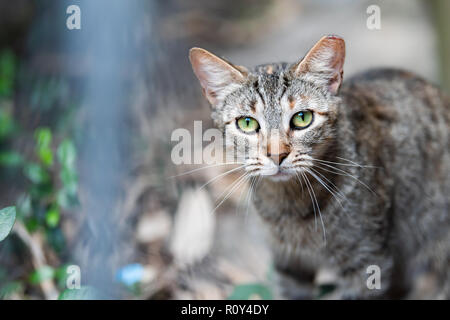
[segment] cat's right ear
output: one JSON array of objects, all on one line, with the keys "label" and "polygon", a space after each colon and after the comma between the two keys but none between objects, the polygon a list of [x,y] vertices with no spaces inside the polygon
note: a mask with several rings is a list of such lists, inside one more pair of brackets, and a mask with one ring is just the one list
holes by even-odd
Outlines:
[{"label": "cat's right ear", "polygon": [[189,53],[189,57],[192,65],[193,70],[199,81],[203,89],[204,95],[213,106],[217,104],[220,99],[226,96],[228,92],[244,81],[248,75],[248,71],[243,67],[234,65],[201,48],[192,48]]},{"label": "cat's right ear", "polygon": [[309,80],[314,82],[321,86],[327,86],[327,89],[333,94],[337,94],[343,80],[343,68],[345,57],[345,42],[340,36],[330,35],[321,38],[300,62],[293,66],[293,72],[294,76],[301,76],[305,77]]}]

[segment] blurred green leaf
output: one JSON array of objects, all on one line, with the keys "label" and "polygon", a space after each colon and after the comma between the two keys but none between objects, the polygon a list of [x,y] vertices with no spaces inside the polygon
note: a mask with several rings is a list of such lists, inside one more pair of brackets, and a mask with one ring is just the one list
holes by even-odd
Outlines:
[{"label": "blurred green leaf", "polygon": [[77,191],[77,186],[78,180],[77,175],[74,169],[63,167],[60,173],[60,178],[66,191],[68,195],[76,195]]},{"label": "blurred green leaf", "polygon": [[10,112],[5,108],[0,108],[0,139],[4,139],[10,135],[14,132],[15,124],[12,116]]},{"label": "blurred green leaf", "polygon": [[53,163],[53,153],[51,149],[49,148],[40,148],[38,151],[39,158],[44,165],[48,167],[50,167]]},{"label": "blurred green leaf", "polygon": [[137,297],[141,296],[142,294],[142,284],[140,283],[135,283],[131,285],[124,285],[125,288],[132,294]]},{"label": "blurred green leaf", "polygon": [[16,167],[20,166],[24,163],[24,159],[22,155],[16,152],[0,152],[0,164],[1,166],[10,167]]},{"label": "blurred green leaf", "polygon": [[64,189],[62,189],[58,191],[56,201],[58,205],[64,209],[66,209],[70,208],[70,200],[67,194]]},{"label": "blurred green leaf", "polygon": [[52,197],[54,192],[54,189],[52,184],[47,182],[46,183],[40,184],[33,184],[29,190],[29,193],[32,199],[34,199],[39,202],[44,199],[48,197]]},{"label": "blurred green leaf", "polygon": [[25,223],[25,225],[27,229],[28,232],[32,233],[38,229],[40,225],[39,222],[36,218],[32,217],[28,219],[27,219]]},{"label": "blurred green leaf", "polygon": [[72,208],[79,206],[80,204],[76,193],[74,194],[69,194],[66,189],[60,189],[57,194],[57,199],[56,201],[58,205],[62,208],[66,210]]},{"label": "blurred green leaf", "polygon": [[69,265],[68,264],[64,264],[56,269],[55,272],[55,278],[57,282],[59,288],[64,289],[66,288],[66,283],[68,276],[68,274],[67,269]]},{"label": "blurred green leaf", "polygon": [[15,79],[16,69],[16,58],[14,54],[11,50],[4,50],[0,55],[0,97],[11,97],[13,92]]},{"label": "blurred green leaf", "polygon": [[319,291],[316,298],[319,299],[329,294],[335,290],[337,286],[334,284],[323,284],[319,286]]},{"label": "blurred green leaf", "polygon": [[98,299],[98,294],[96,290],[90,287],[84,286],[83,286],[79,289],[67,289],[61,293],[58,299],[61,300],[89,300]]},{"label": "blurred green leaf", "polygon": [[64,208],[70,207],[77,198],[78,180],[76,169],[76,149],[72,141],[67,139],[62,142],[58,148],[57,154],[58,159],[62,166],[60,173],[60,178],[63,185],[63,189],[58,193],[57,198],[58,203]]},{"label": "blurred green leaf", "polygon": [[0,288],[0,299],[6,299],[10,298],[13,294],[23,291],[23,285],[21,282],[17,281],[13,281],[7,283]]},{"label": "blurred green leaf", "polygon": [[0,241],[3,241],[6,237],[11,231],[13,227],[16,217],[16,208],[14,207],[8,207],[1,210],[0,211]]},{"label": "blurred green leaf", "polygon": [[37,153],[41,162],[46,166],[49,167],[53,164],[53,153],[51,149],[52,134],[50,129],[48,128],[38,128],[35,133],[35,137],[37,145]]},{"label": "blurred green leaf", "polygon": [[30,283],[34,284],[38,284],[48,280],[53,279],[54,275],[55,275],[55,271],[52,267],[48,266],[44,266],[36,270],[31,274],[29,279]]},{"label": "blurred green leaf", "polygon": [[29,163],[31,164],[27,164],[24,168],[24,173],[26,177],[30,179],[30,181],[34,183],[35,184],[42,184],[50,181],[50,177],[46,170],[44,170],[39,164],[33,163]]},{"label": "blurred green leaf", "polygon": [[59,253],[66,248],[66,242],[65,237],[61,229],[62,228],[49,228],[51,229],[47,229],[45,233],[47,241],[55,252]]},{"label": "blurred green leaf", "polygon": [[57,207],[52,207],[46,212],[45,219],[47,224],[50,228],[54,228],[55,227],[59,224],[60,218],[60,213]]},{"label": "blurred green leaf", "polygon": [[244,284],[235,286],[234,290],[228,298],[230,300],[247,300],[255,297],[266,300],[270,300],[274,298],[273,297],[270,289],[264,284],[255,283],[253,284]]},{"label": "blurred green leaf", "polygon": [[35,133],[36,143],[37,141],[37,146],[39,149],[42,148],[48,148],[51,146],[52,136],[51,130],[48,128],[38,128]]},{"label": "blurred green leaf", "polygon": [[66,168],[71,169],[75,168],[76,154],[76,149],[72,141],[68,139],[65,139],[60,145],[58,148],[57,153],[58,159],[62,166]]},{"label": "blurred green leaf", "polygon": [[17,217],[18,219],[22,219],[31,215],[32,211],[31,197],[27,194],[24,193],[19,196],[17,202]]}]

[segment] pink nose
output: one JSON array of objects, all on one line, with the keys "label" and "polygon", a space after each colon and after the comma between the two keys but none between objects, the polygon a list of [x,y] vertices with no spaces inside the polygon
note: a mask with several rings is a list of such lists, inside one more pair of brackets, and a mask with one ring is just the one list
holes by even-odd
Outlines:
[{"label": "pink nose", "polygon": [[271,158],[276,165],[281,165],[281,164],[284,160],[289,154],[290,153],[286,153],[274,154],[268,153],[267,156]]}]

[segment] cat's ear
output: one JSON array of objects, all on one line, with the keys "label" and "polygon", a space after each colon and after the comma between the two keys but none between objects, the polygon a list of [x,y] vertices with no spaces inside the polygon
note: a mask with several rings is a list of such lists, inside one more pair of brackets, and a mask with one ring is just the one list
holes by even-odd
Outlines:
[{"label": "cat's ear", "polygon": [[192,65],[193,70],[201,85],[205,96],[212,105],[214,105],[232,89],[237,85],[241,84],[246,78],[249,72],[243,67],[234,65],[201,48],[192,48],[189,53],[189,57]]},{"label": "cat's ear", "polygon": [[298,76],[302,75],[308,77],[320,85],[324,85],[328,86],[328,90],[333,94],[337,94],[338,91],[343,79],[343,68],[345,57],[345,43],[343,39],[337,36],[329,35],[321,38],[300,62],[293,66],[293,70],[294,76]]}]

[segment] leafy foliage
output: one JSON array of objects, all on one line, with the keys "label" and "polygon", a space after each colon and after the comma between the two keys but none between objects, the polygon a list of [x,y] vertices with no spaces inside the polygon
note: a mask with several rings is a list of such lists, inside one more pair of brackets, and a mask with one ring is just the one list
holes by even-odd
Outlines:
[{"label": "leafy foliage", "polygon": [[41,162],[44,166],[49,167],[53,164],[53,153],[51,148],[52,136],[50,129],[46,128],[42,128],[36,131],[36,140],[37,144],[36,149],[37,149],[37,153]]},{"label": "leafy foliage", "polygon": [[16,126],[11,113],[11,109],[6,106],[4,106],[0,108],[0,141],[3,140],[14,133]]},{"label": "leafy foliage", "polygon": [[0,241],[4,240],[8,234],[9,234],[13,227],[16,217],[16,208],[14,207],[8,207],[1,210],[0,211]]},{"label": "leafy foliage", "polygon": [[[45,235],[46,242],[58,255],[65,247],[65,239],[60,226],[61,216],[65,211],[73,209],[78,206],[78,178],[76,168],[76,149],[74,143],[69,139],[64,139],[60,144],[55,146],[52,131],[46,127],[36,129],[34,133],[34,155],[30,156],[11,150],[0,150],[0,167],[17,168],[19,173],[23,173],[23,178],[28,180],[28,189],[18,197],[16,204],[17,210],[17,217],[30,233],[40,232]],[[44,266],[28,274],[28,280],[24,283],[17,281],[10,281],[0,286],[0,295],[9,296],[18,290],[22,290],[26,284],[34,286],[49,280],[58,282],[61,288],[64,288],[65,266],[57,268],[50,266]],[[1,241],[12,228],[11,213],[16,217],[16,210],[14,206],[0,211],[0,239]],[[6,211],[8,215],[3,214]]]},{"label": "leafy foliage", "polygon": [[273,299],[272,293],[269,287],[263,284],[259,283],[252,283],[248,284],[244,284],[235,286],[233,291],[227,299],[234,300],[247,300],[251,298],[261,298],[259,299],[269,300]]},{"label": "leafy foliage", "polygon": [[19,281],[13,281],[9,282],[0,288],[0,299],[6,299],[13,295],[14,293],[18,292],[23,291],[23,284]]},{"label": "leafy foliage", "polygon": [[99,295],[98,294],[95,289],[91,288],[93,287],[84,286],[79,289],[67,289],[63,291],[60,295],[58,299],[61,300],[90,300],[97,299]]},{"label": "leafy foliage", "polygon": [[52,267],[48,266],[44,266],[36,270],[31,274],[29,279],[30,283],[34,284],[38,284],[44,282],[48,280],[53,279],[55,272],[55,271]]},{"label": "leafy foliage", "polygon": [[[20,112],[20,107],[15,105],[18,73],[20,62],[11,50],[0,51],[0,179],[18,182],[12,188],[22,190],[17,195],[15,206],[0,210],[0,241],[5,239],[15,222],[20,223],[31,236],[42,239],[42,249],[48,257],[45,265],[35,270],[30,269],[31,264],[26,265],[19,274],[11,278],[11,273],[8,266],[0,266],[0,298],[4,298],[27,295],[46,281],[52,281],[61,289],[65,288],[65,279],[67,275],[65,261],[66,240],[61,225],[65,215],[78,208],[78,178],[76,166],[76,147],[72,140],[67,138],[69,123],[60,124],[60,118],[75,110],[73,101],[56,110],[67,97],[69,93],[69,88],[63,79],[53,77],[49,79],[41,77],[34,78],[33,75],[24,75],[32,80],[32,90],[29,97],[23,100],[27,108],[42,115],[42,111],[47,111],[44,117],[47,125],[31,131],[14,116]],[[3,250],[12,250],[16,245],[17,238],[7,238],[1,245]],[[53,129],[59,127],[59,132]]]},{"label": "leafy foliage", "polygon": [[0,53],[0,97],[9,97],[12,95],[13,91],[16,72],[16,58],[12,51],[6,50]]},{"label": "leafy foliage", "polygon": [[[28,195],[25,195],[22,200],[28,202],[24,204],[27,209],[23,211],[21,216],[24,220],[27,227],[30,232],[34,231],[40,226],[45,225],[44,231],[49,235],[50,230],[56,228],[59,224],[62,210],[67,210],[72,208],[78,204],[77,194],[78,190],[78,178],[76,170],[76,152],[75,147],[72,141],[68,139],[63,140],[57,148],[57,152],[58,165],[54,160],[54,153],[52,147],[52,131],[48,128],[39,128],[35,131],[36,151],[37,162],[25,162],[23,169],[24,175],[31,183]],[[22,204],[18,207],[22,208]]]},{"label": "leafy foliage", "polygon": [[0,166],[11,167],[18,167],[24,164],[24,160],[22,156],[22,155],[16,152],[11,151],[4,152],[0,153]]}]

